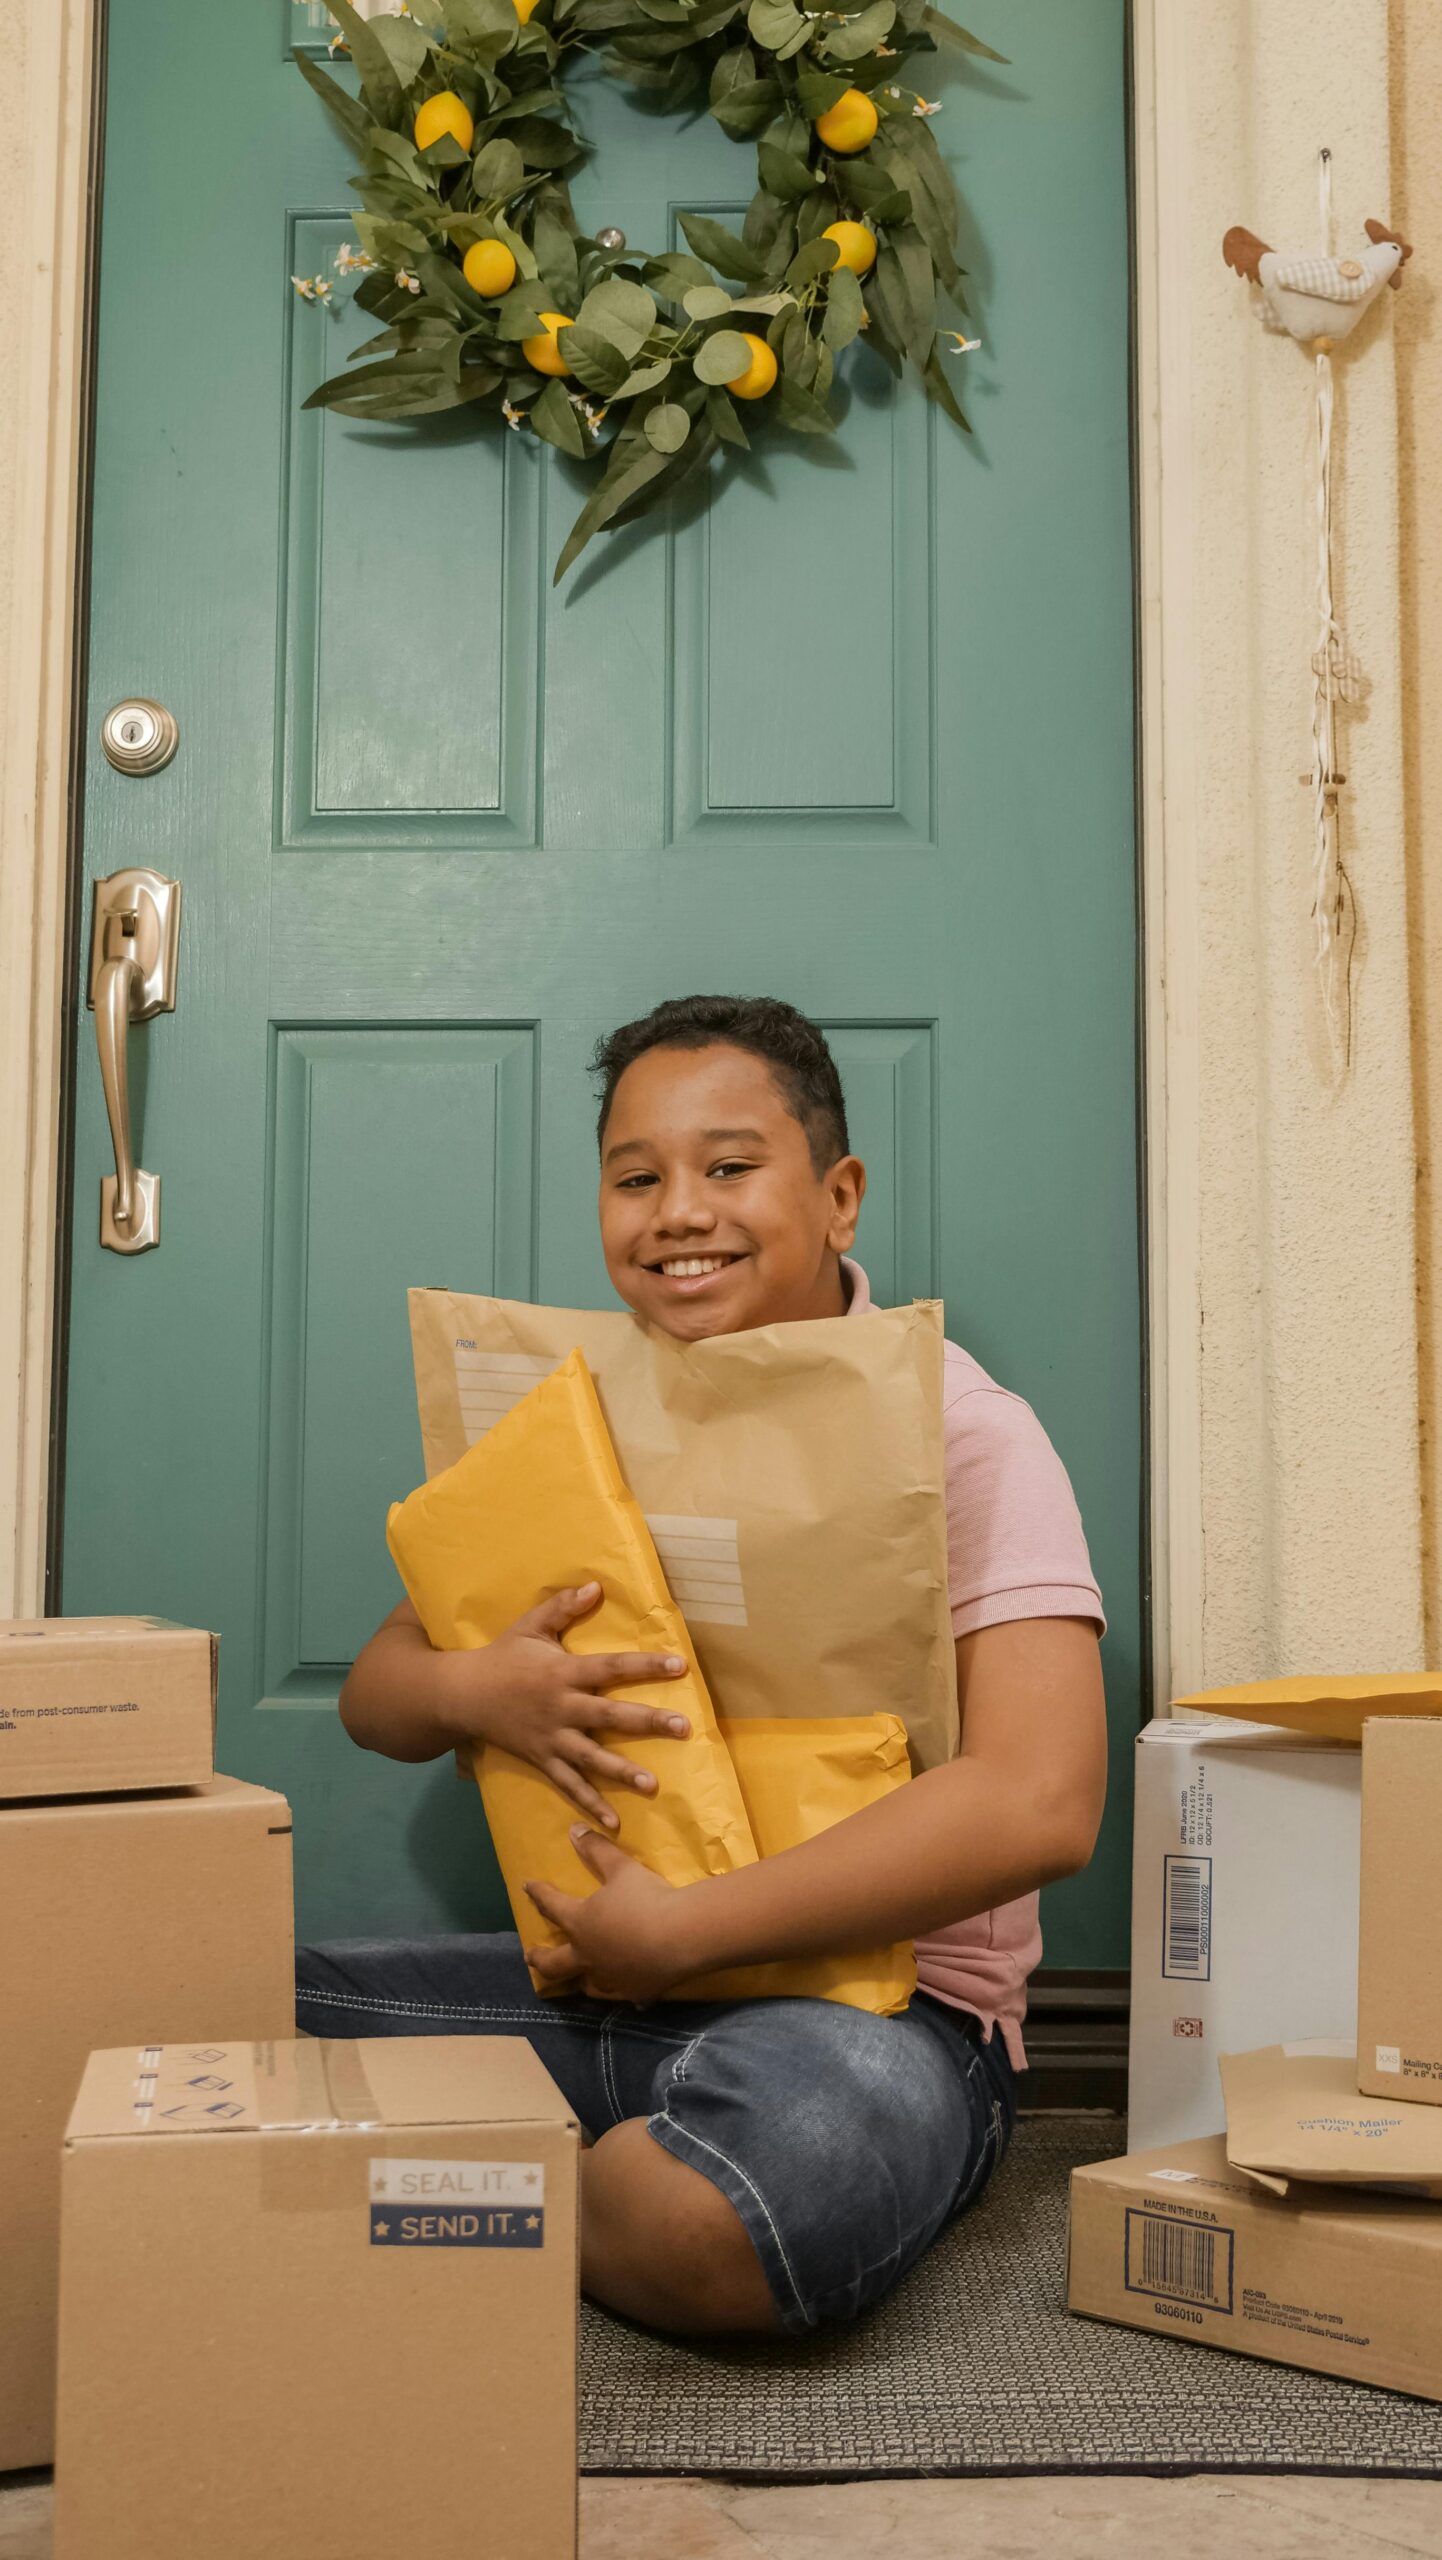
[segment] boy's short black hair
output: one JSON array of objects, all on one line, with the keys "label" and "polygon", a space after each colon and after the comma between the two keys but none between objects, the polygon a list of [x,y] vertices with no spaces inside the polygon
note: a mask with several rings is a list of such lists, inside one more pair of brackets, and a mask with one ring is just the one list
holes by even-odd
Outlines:
[{"label": "boy's short black hair", "polygon": [[663,1002],[644,1017],[619,1027],[597,1046],[591,1070],[602,1082],[596,1135],[601,1144],[621,1075],[639,1058],[657,1048],[699,1049],[720,1044],[738,1047],[766,1062],[787,1106],[804,1130],[818,1177],[850,1149],[844,1093],[834,1057],[820,1028],[790,1004],[774,998],[695,995]]}]

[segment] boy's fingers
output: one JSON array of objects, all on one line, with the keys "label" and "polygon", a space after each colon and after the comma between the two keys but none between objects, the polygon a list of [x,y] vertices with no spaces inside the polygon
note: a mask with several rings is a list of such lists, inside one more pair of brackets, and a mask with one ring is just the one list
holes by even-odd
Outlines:
[{"label": "boy's fingers", "polygon": [[592,1778],[623,1784],[647,1795],[654,1795],[657,1791],[657,1782],[654,1776],[619,1756],[592,1744],[585,1744],[575,1764]]},{"label": "boy's fingers", "polygon": [[557,1636],[595,1608],[601,1596],[601,1586],[594,1581],[581,1587],[562,1590],[543,1601],[516,1621],[516,1630],[527,1634]]},{"label": "boy's fingers", "polygon": [[583,1698],[576,1703],[576,1721],[587,1730],[653,1734],[679,1739],[687,1738],[691,1730],[689,1719],[682,1715],[644,1707],[631,1701],[591,1698]]},{"label": "boy's fingers", "polygon": [[618,1828],[619,1817],[590,1786],[571,1762],[558,1757],[545,1764],[545,1773],[565,1796],[608,1832]]},{"label": "boy's fingers", "polygon": [[677,1678],[685,1672],[687,1665],[681,1656],[632,1653],[586,1655],[575,1657],[573,1675],[576,1685],[588,1689],[600,1689],[619,1683],[643,1683]]}]

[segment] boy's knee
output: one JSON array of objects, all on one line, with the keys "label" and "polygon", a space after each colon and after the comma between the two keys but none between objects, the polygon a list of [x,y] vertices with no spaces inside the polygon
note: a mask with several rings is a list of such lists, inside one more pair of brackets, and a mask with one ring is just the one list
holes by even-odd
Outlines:
[{"label": "boy's knee", "polygon": [[586,2157],[583,2175],[582,2267],[585,2290],[607,2306],[651,2326],[682,2334],[769,2333],[779,2326],[769,2285],[741,2218],[712,2181],[675,2158],[652,2139],[643,2120],[635,2118],[607,2132]]}]

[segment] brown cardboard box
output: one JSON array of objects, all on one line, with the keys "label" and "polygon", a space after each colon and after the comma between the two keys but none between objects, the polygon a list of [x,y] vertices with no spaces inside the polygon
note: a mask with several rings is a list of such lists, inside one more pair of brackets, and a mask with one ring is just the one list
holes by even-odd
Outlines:
[{"label": "brown cardboard box", "polygon": [[1372,1720],[1363,1728],[1363,1806],[1359,1968],[1358,2079],[1362,2092],[1442,2107],[1442,1863],[1442,1719],[1412,1721]]},{"label": "brown cardboard box", "polygon": [[1226,2114],[1226,2147],[1229,2164],[1277,2194],[1286,2195],[1298,2186],[1318,2183],[1442,2196],[1442,2112],[1394,2098],[1383,2101],[1356,2091],[1356,2050],[1351,2046],[1303,2041],[1221,2058],[1220,2068]]},{"label": "brown cardboard box", "polygon": [[525,2041],[460,2037],[151,2048],[93,2055],[69,2123],[64,2162],[56,2560],[413,2560],[574,2560],[576,2525],[575,2372],[580,2134],[565,2101]]},{"label": "brown cardboard box", "polygon": [[294,2017],[290,1811],[282,1796],[223,1777],[206,1787],[153,1799],[111,1798],[0,1807],[0,2470],[47,2462],[52,2455],[61,2144],[68,2115],[91,2048],[124,2039],[293,2033]]},{"label": "brown cardboard box", "polygon": [[1373,2196],[1345,2203],[1338,2188],[1298,2190],[1284,2199],[1265,2192],[1227,2162],[1223,2137],[1211,2136],[1073,2171],[1067,2305],[1077,2313],[1433,2399],[1442,2399],[1442,2214],[1434,2203]]},{"label": "brown cardboard box", "polygon": [[153,1618],[113,1617],[0,1621],[0,1799],[202,1785],[213,1776],[217,1640],[209,1633]]}]

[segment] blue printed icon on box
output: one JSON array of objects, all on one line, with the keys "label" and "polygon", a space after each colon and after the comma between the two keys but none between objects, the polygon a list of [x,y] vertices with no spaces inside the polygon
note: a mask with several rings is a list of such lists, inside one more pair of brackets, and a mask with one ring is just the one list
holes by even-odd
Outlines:
[{"label": "blue printed icon on box", "polygon": [[542,2248],[544,2244],[544,2208],[523,2212],[513,2207],[471,2207],[413,2212],[371,2207],[370,2236],[372,2246],[441,2247]]}]

